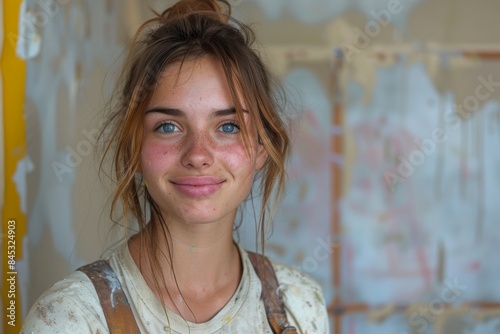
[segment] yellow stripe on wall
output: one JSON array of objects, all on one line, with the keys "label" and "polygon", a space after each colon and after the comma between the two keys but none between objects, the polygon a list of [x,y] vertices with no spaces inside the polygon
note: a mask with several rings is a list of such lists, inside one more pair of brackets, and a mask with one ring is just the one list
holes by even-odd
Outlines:
[{"label": "yellow stripe on wall", "polygon": [[2,209],[2,260],[2,293],[3,309],[0,313],[5,315],[3,333],[8,334],[19,333],[22,320],[21,295],[22,291],[19,291],[19,280],[15,266],[10,267],[9,258],[17,261],[23,258],[23,240],[26,233],[26,217],[21,208],[21,199],[14,181],[14,177],[19,162],[25,158],[26,151],[24,105],[26,74],[26,62],[16,56],[13,36],[18,36],[18,28],[21,0],[3,0],[3,18],[4,30],[3,47],[1,57],[1,65],[3,88],[3,107],[4,163],[5,182],[4,205]]}]

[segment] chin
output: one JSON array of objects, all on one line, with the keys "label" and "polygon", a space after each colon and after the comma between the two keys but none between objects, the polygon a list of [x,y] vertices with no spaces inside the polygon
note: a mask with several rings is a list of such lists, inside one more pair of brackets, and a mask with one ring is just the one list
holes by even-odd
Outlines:
[{"label": "chin", "polygon": [[230,221],[232,226],[234,219],[234,213],[228,212],[219,212],[213,208],[205,208],[202,210],[191,207],[184,212],[179,212],[175,220],[182,222],[189,225],[205,225],[225,221]]}]

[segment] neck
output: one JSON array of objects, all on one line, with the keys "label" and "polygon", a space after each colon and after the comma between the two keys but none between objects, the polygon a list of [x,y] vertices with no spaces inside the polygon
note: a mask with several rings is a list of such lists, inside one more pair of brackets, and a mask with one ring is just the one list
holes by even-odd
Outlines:
[{"label": "neck", "polygon": [[[162,227],[158,220],[149,224],[145,231],[133,237],[128,244],[131,254],[152,291],[171,309],[182,316],[187,320],[198,322],[202,319],[207,320],[225,305],[237,288],[242,274],[239,251],[233,241],[232,234],[233,218],[225,222],[220,222],[205,224],[179,224],[171,221],[167,223],[168,229]],[[196,316],[190,317],[197,304],[203,305]],[[207,300],[213,300],[216,304],[209,307],[209,311],[203,302]],[[153,234],[156,245],[151,245],[149,234]],[[160,293],[154,279],[159,279]],[[225,295],[221,296],[219,291],[226,291]],[[158,269],[155,263],[154,257],[158,260]],[[169,232],[170,237],[165,236],[165,231]]]}]

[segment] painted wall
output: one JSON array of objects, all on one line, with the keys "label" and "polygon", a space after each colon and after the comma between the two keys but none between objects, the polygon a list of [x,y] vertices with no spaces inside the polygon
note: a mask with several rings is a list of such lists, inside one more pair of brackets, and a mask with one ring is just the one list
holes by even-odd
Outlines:
[{"label": "painted wall", "polygon": [[27,221],[26,198],[27,189],[26,180],[24,176],[26,171],[26,154],[25,121],[23,111],[23,105],[25,90],[26,64],[24,60],[16,56],[16,45],[10,41],[16,34],[19,19],[17,13],[21,2],[17,0],[7,2],[3,0],[0,7],[1,27],[1,59],[0,63],[1,73],[1,97],[0,146],[0,159],[1,163],[0,172],[1,236],[1,257],[0,261],[1,271],[1,294],[2,314],[5,314],[0,321],[0,325],[6,334],[15,333],[19,331],[22,315],[20,311],[21,300],[19,292],[19,278],[16,264],[16,260],[26,257],[24,238],[27,231],[26,226]]},{"label": "painted wall", "polygon": [[[472,57],[463,50],[500,50],[497,17],[500,7],[497,1],[435,0],[347,1],[232,0],[237,18],[253,23],[264,55],[285,83],[291,101],[287,114],[293,123],[294,155],[290,162],[290,181],[287,196],[278,211],[269,249],[272,256],[305,270],[323,285],[329,304],[339,295],[345,304],[360,303],[376,308],[342,317],[342,333],[494,333],[500,320],[468,308],[449,313],[434,307],[449,284],[454,284],[456,306],[466,302],[498,300],[500,292],[495,283],[500,277],[491,255],[498,251],[498,193],[500,160],[496,153],[500,138],[499,84],[484,86],[483,81],[500,81],[500,59]],[[145,3],[159,9],[169,1],[110,0],[91,3],[87,0],[53,1],[48,8],[45,1],[28,1],[32,14],[48,17],[35,26],[38,37],[31,42],[33,54],[29,60],[25,104],[29,164],[27,201],[28,227],[25,256],[19,264],[22,303],[24,313],[47,287],[80,265],[95,259],[112,243],[107,209],[109,192],[98,182],[91,144],[125,44],[139,23],[149,15]],[[238,231],[241,243],[253,249],[252,213],[245,209],[246,224]],[[342,284],[334,289],[332,246],[341,248],[341,264],[338,270]],[[340,235],[332,234],[333,201],[338,202],[342,229]],[[345,153],[340,156],[329,153],[332,136],[341,136]],[[341,105],[345,117],[342,126],[331,126],[333,106]],[[332,179],[332,164],[343,167],[342,180]],[[342,184],[342,199],[332,198],[332,185]],[[344,54],[342,68],[333,66],[338,47]],[[457,104],[465,110],[459,118],[451,118]],[[424,144],[434,140],[435,148],[426,153]],[[439,144],[433,138],[437,128],[443,131]],[[483,85],[478,97],[476,87]],[[334,82],[339,83],[336,96]]]}]

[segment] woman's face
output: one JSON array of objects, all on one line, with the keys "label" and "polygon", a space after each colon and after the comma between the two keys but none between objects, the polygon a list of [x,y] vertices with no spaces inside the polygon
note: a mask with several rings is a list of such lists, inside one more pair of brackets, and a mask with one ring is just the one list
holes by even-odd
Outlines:
[{"label": "woman's face", "polygon": [[[219,63],[209,58],[203,58],[185,62],[180,70],[178,65],[169,66],[161,76],[144,119],[144,135],[140,160],[140,168],[152,197],[158,205],[166,221],[172,221],[191,224],[216,222],[221,220],[233,222],[236,209],[249,193],[253,182],[255,172],[262,167],[267,157],[265,149],[258,144],[255,126],[246,112],[244,116],[245,124],[239,123],[223,70]],[[249,135],[250,147],[246,148],[240,130],[245,125]]]}]

